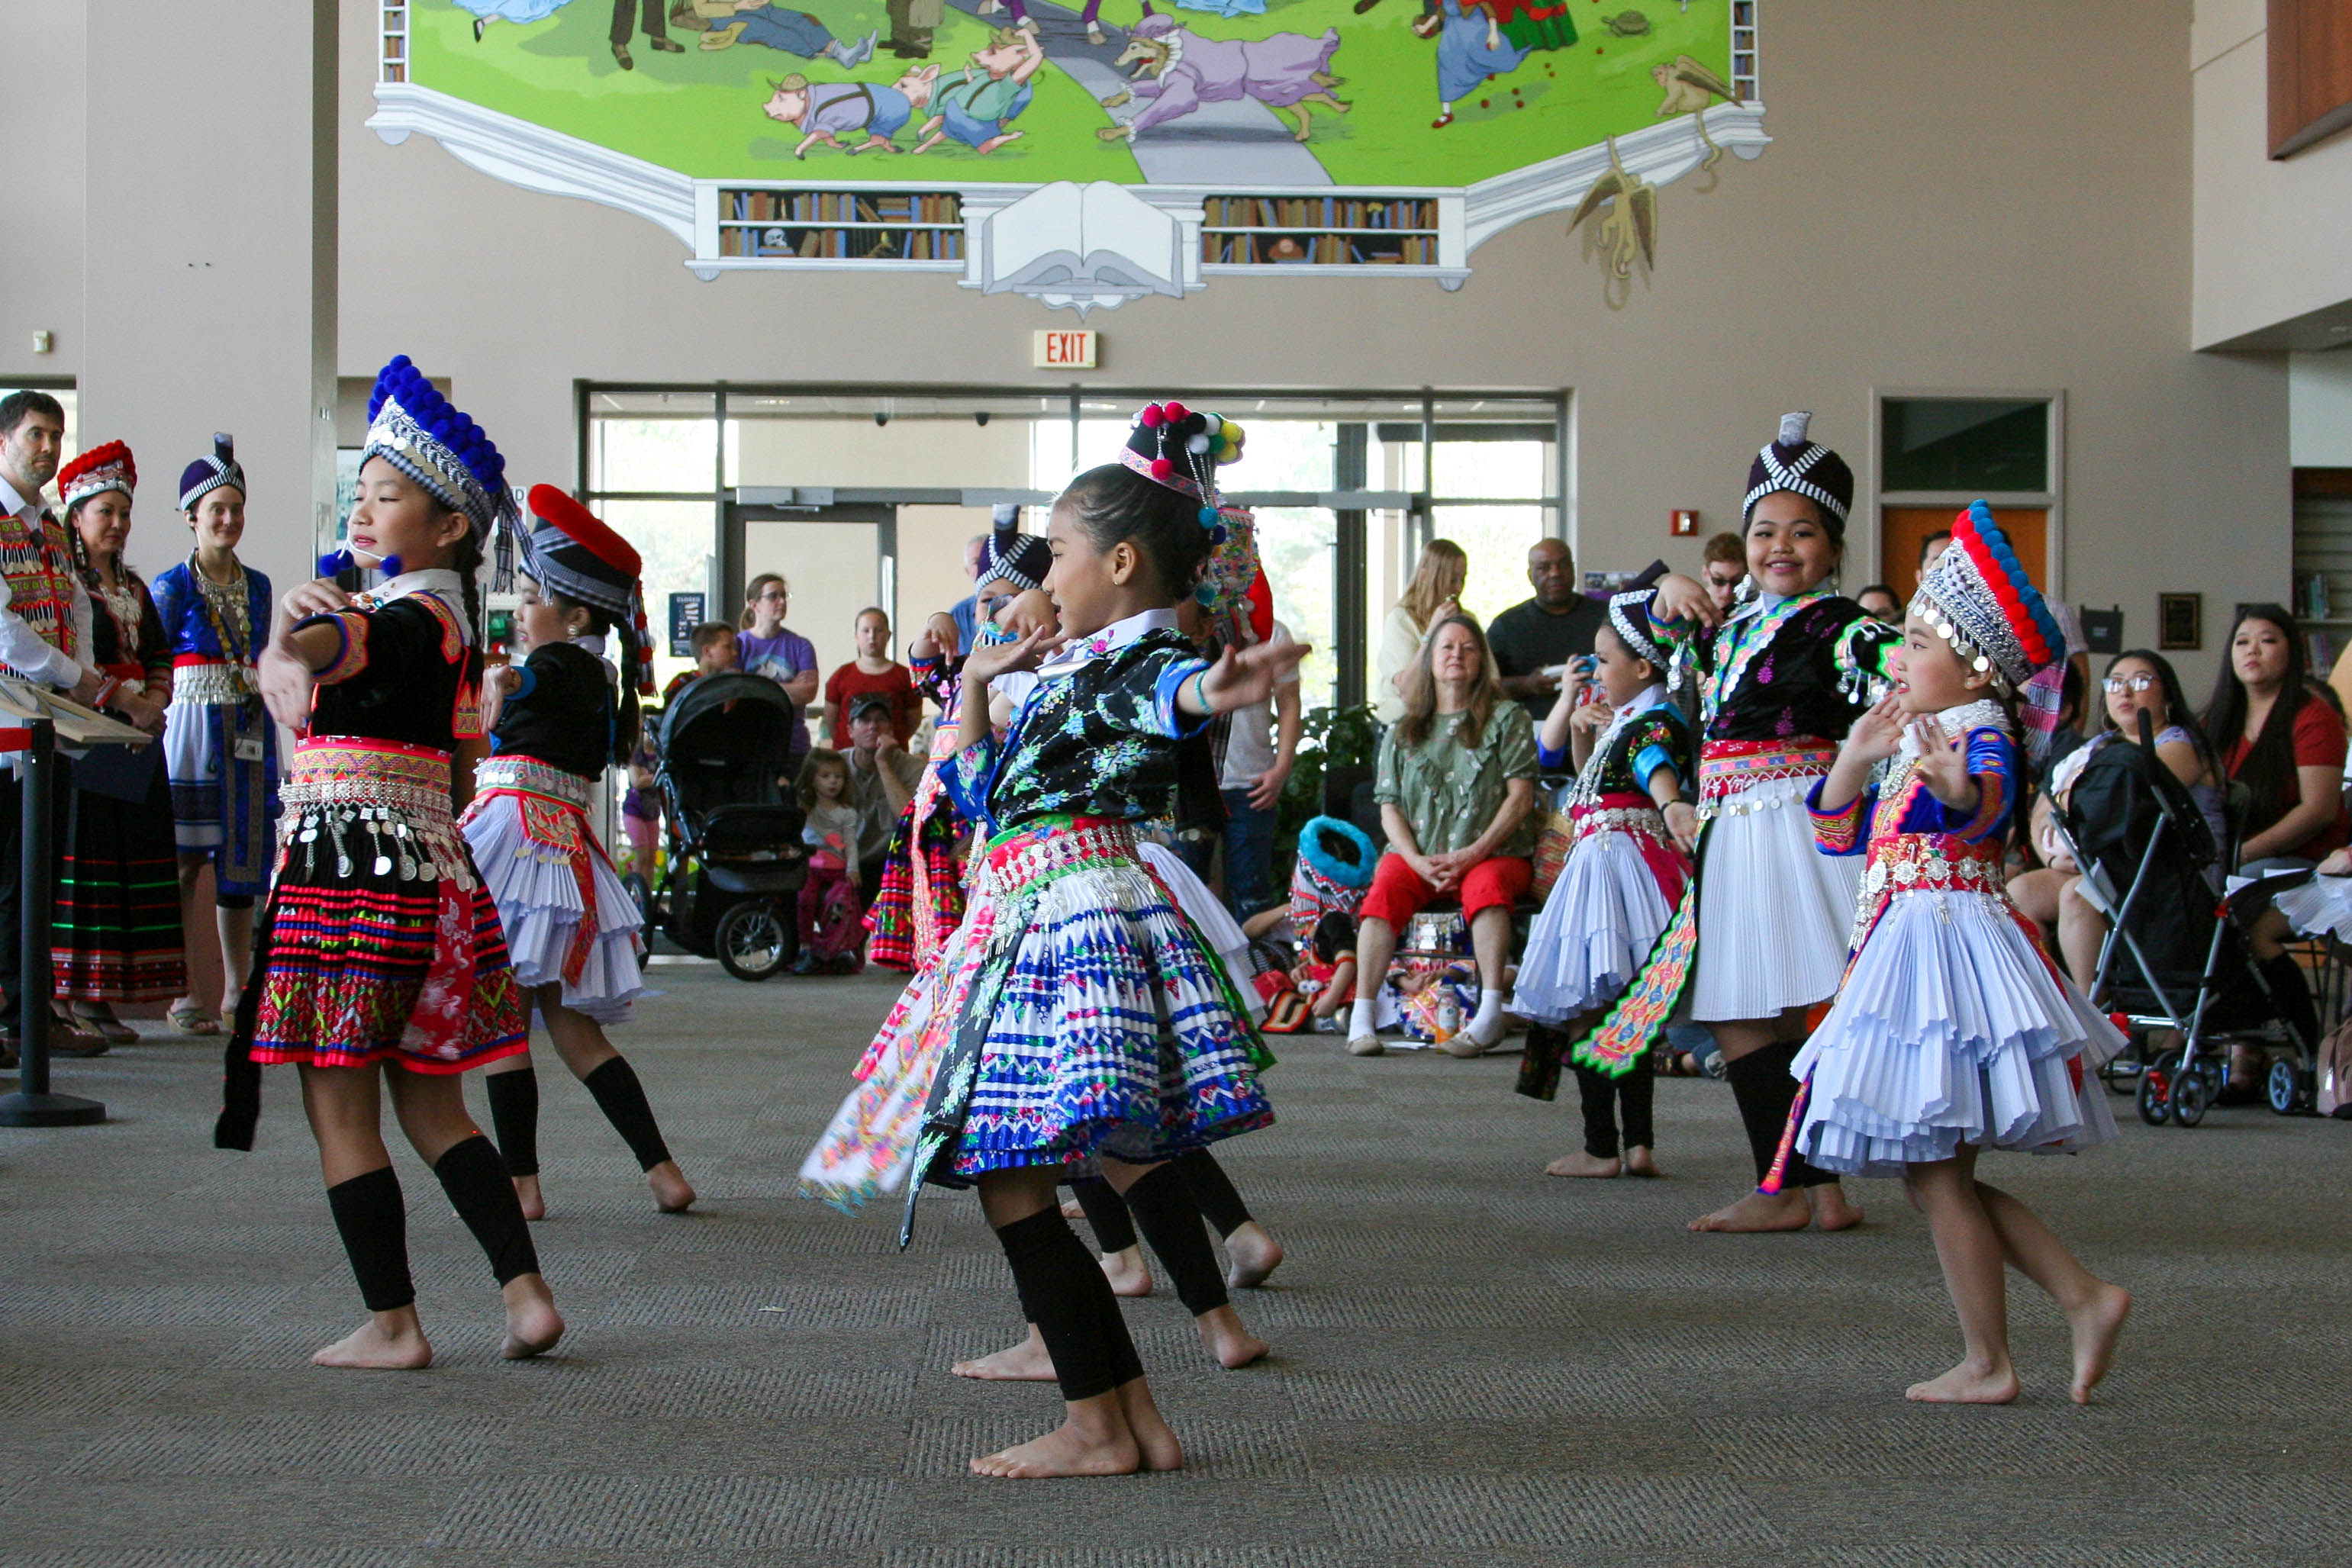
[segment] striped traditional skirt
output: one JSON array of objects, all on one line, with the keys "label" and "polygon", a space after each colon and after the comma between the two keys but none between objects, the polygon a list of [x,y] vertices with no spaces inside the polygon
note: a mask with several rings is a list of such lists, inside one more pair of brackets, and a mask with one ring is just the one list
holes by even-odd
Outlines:
[{"label": "striped traditional skirt", "polygon": [[327,738],[299,742],[293,776],[283,789],[284,821],[251,1061],[347,1067],[390,1060],[416,1072],[462,1071],[527,1049],[525,1002],[509,964],[498,911],[450,818],[450,756],[436,749],[377,740]]},{"label": "striped traditional skirt", "polygon": [[[173,700],[166,711],[163,743],[177,844],[180,851],[210,852],[219,894],[252,895],[266,892],[273,851],[272,826],[279,811],[277,728],[239,672],[218,658],[190,654],[175,658]],[[239,758],[240,747],[257,755]]]},{"label": "striped traditional skirt", "polygon": [[176,998],[187,989],[173,817],[161,758],[142,750],[152,769],[148,799],[134,803],[88,789],[73,789],[65,850],[58,881],[50,945],[57,998],[104,1003],[143,1002]]},{"label": "striped traditional skirt", "polygon": [[865,915],[868,960],[883,967],[912,972],[925,966],[966,916],[966,897],[957,848],[968,827],[943,787],[936,762],[925,773],[892,832],[876,892]]}]

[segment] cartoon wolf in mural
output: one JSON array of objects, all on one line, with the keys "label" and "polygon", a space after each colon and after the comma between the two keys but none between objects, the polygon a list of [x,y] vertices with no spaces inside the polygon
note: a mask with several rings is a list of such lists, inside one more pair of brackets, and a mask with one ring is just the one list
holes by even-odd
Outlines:
[{"label": "cartoon wolf in mural", "polygon": [[1297,119],[1296,140],[1306,142],[1309,134],[1308,103],[1342,114],[1350,108],[1329,91],[1342,80],[1328,70],[1341,41],[1336,29],[1328,29],[1318,37],[1286,33],[1254,41],[1208,39],[1170,17],[1150,14],[1150,5],[1114,65],[1139,67],[1128,89],[1103,101],[1105,109],[1117,109],[1138,98],[1148,102],[1132,119],[1097,131],[1102,141],[1132,141],[1140,133],[1193,112],[1203,103],[1253,99],[1276,110],[1287,110]]}]

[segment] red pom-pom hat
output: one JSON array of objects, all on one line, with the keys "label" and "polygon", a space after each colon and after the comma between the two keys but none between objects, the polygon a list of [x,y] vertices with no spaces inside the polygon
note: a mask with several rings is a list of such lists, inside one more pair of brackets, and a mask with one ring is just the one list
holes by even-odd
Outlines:
[{"label": "red pom-pom hat", "polygon": [[130,448],[121,441],[110,441],[82,453],[61,468],[57,476],[60,497],[68,510],[85,499],[109,490],[118,491],[127,497],[132,497],[137,481],[136,465]]}]

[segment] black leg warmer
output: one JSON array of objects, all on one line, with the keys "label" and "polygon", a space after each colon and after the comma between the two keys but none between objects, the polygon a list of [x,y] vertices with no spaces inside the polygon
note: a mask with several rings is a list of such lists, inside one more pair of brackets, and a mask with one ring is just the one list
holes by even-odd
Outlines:
[{"label": "black leg warmer", "polygon": [[625,1058],[615,1055],[582,1080],[603,1112],[628,1145],[643,1170],[648,1170],[671,1159],[639,1080]]},{"label": "black leg warmer", "polygon": [[1624,1145],[1629,1147],[1654,1148],[1654,1106],[1656,1080],[1654,1059],[1656,1047],[1635,1059],[1629,1071],[1616,1081],[1617,1097]]},{"label": "black leg warmer", "polygon": [[[1727,1065],[1726,1079],[1731,1083],[1754,1158],[1758,1182],[1761,1184],[1776,1158],[1799,1086],[1789,1070],[1801,1046],[1796,1041],[1777,1041]],[[1792,1149],[1782,1176],[1782,1190],[1815,1186],[1836,1180],[1834,1176],[1813,1167]]]},{"label": "black leg warmer", "polygon": [[1024,1317],[1036,1326],[1050,1356],[1064,1399],[1075,1402],[1109,1393],[1139,1374],[1140,1364],[1102,1270],[1054,1206],[997,1230],[1016,1285]]},{"label": "black leg warmer", "polygon": [[540,1266],[526,1220],[502,1159],[488,1139],[478,1134],[454,1145],[435,1163],[434,1169],[451,1203],[481,1246],[501,1287],[522,1275],[538,1272]]},{"label": "black leg warmer", "polygon": [[2303,969],[2292,955],[2283,954],[2257,965],[2283,1019],[2301,1034],[2305,1050],[2316,1052],[2322,1036],[2315,1004]]},{"label": "black leg warmer", "polygon": [[495,1140],[509,1176],[536,1176],[540,1169],[536,1138],[540,1103],[538,1082],[533,1069],[527,1067],[514,1071],[485,1074],[485,1084]]},{"label": "black leg warmer", "polygon": [[329,1187],[327,1195],[333,1217],[365,1304],[373,1312],[387,1312],[412,1304],[415,1297],[408,1263],[404,1198],[395,1172],[388,1166]]},{"label": "black leg warmer", "polygon": [[1171,1162],[1155,1166],[1129,1186],[1124,1197],[1139,1229],[1172,1279],[1180,1299],[1194,1316],[1228,1304],[1227,1290],[1208,1239],[1201,1211],[1183,1176]]},{"label": "black leg warmer", "polygon": [[1098,1176],[1078,1176],[1069,1184],[1097,1239],[1098,1250],[1105,1255],[1121,1252],[1139,1244],[1131,1216],[1124,1200],[1108,1182]]},{"label": "black leg warmer", "polygon": [[1209,1149],[1200,1147],[1179,1156],[1171,1163],[1182,1176],[1200,1211],[1222,1239],[1231,1235],[1253,1218],[1244,1201]]},{"label": "black leg warmer", "polygon": [[1579,1064],[1573,1070],[1579,1091],[1584,1130],[1584,1151],[1595,1159],[1612,1160],[1620,1158],[1620,1145],[1615,1113],[1621,1082],[1589,1067]]}]

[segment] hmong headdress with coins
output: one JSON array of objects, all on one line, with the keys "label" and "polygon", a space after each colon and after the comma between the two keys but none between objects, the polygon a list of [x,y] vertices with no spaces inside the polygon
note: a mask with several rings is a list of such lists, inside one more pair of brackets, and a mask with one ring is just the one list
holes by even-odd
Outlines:
[{"label": "hmong headdress with coins", "polygon": [[1998,690],[2012,694],[2040,670],[2064,655],[2065,636],[2061,624],[2030,579],[1987,504],[1979,499],[1955,518],[1952,541],[1928,568],[1910,605],[1911,612],[1928,622],[1975,670],[1994,675]]},{"label": "hmong headdress with coins", "polygon": [[1851,468],[1836,452],[1809,438],[1810,412],[1795,411],[1782,414],[1777,438],[1760,449],[1751,466],[1742,514],[1743,528],[1759,501],[1771,494],[1786,492],[1806,497],[1822,507],[1832,537],[1841,541],[1854,490]]},{"label": "hmong headdress with coins", "polygon": [[1653,597],[1652,590],[1643,589],[1618,593],[1610,599],[1607,611],[1610,627],[1633,653],[1664,674],[1672,668],[1673,654],[1657,642],[1649,622],[1648,608]]},{"label": "hmong headdress with coins", "polygon": [[68,511],[84,499],[111,490],[131,497],[138,478],[131,451],[121,441],[110,441],[82,453],[59,470],[57,480],[62,503]]},{"label": "hmong headdress with coins", "polygon": [[[404,354],[394,357],[379,373],[370,401],[370,424],[361,461],[381,456],[446,507],[467,517],[476,545],[488,548],[501,523],[512,524],[516,516],[513,496],[505,483],[505,462],[493,443],[474,421],[449,403]],[[503,537],[499,535],[499,588],[511,576]]]},{"label": "hmong headdress with coins", "polygon": [[185,466],[180,481],[179,506],[183,511],[192,509],[204,496],[224,486],[235,487],[243,495],[247,491],[246,475],[235,457],[233,435],[216,432],[213,437],[214,453]]},{"label": "hmong headdress with coins", "polygon": [[1229,643],[1238,644],[1238,622],[1246,616],[1246,600],[1259,570],[1253,519],[1245,508],[1223,507],[1215,476],[1218,465],[1239,460],[1246,434],[1238,423],[1172,401],[1147,404],[1138,414],[1120,458],[1125,466],[1199,503],[1198,519],[1212,536],[1212,550],[1192,593],[1195,599],[1221,624],[1219,632]]},{"label": "hmong headdress with coins", "polygon": [[520,531],[520,570],[543,589],[603,612],[631,635],[631,668],[626,674],[643,695],[654,692],[649,637],[641,586],[642,560],[636,550],[578,501],[556,487],[541,483],[528,491],[529,528]]}]

